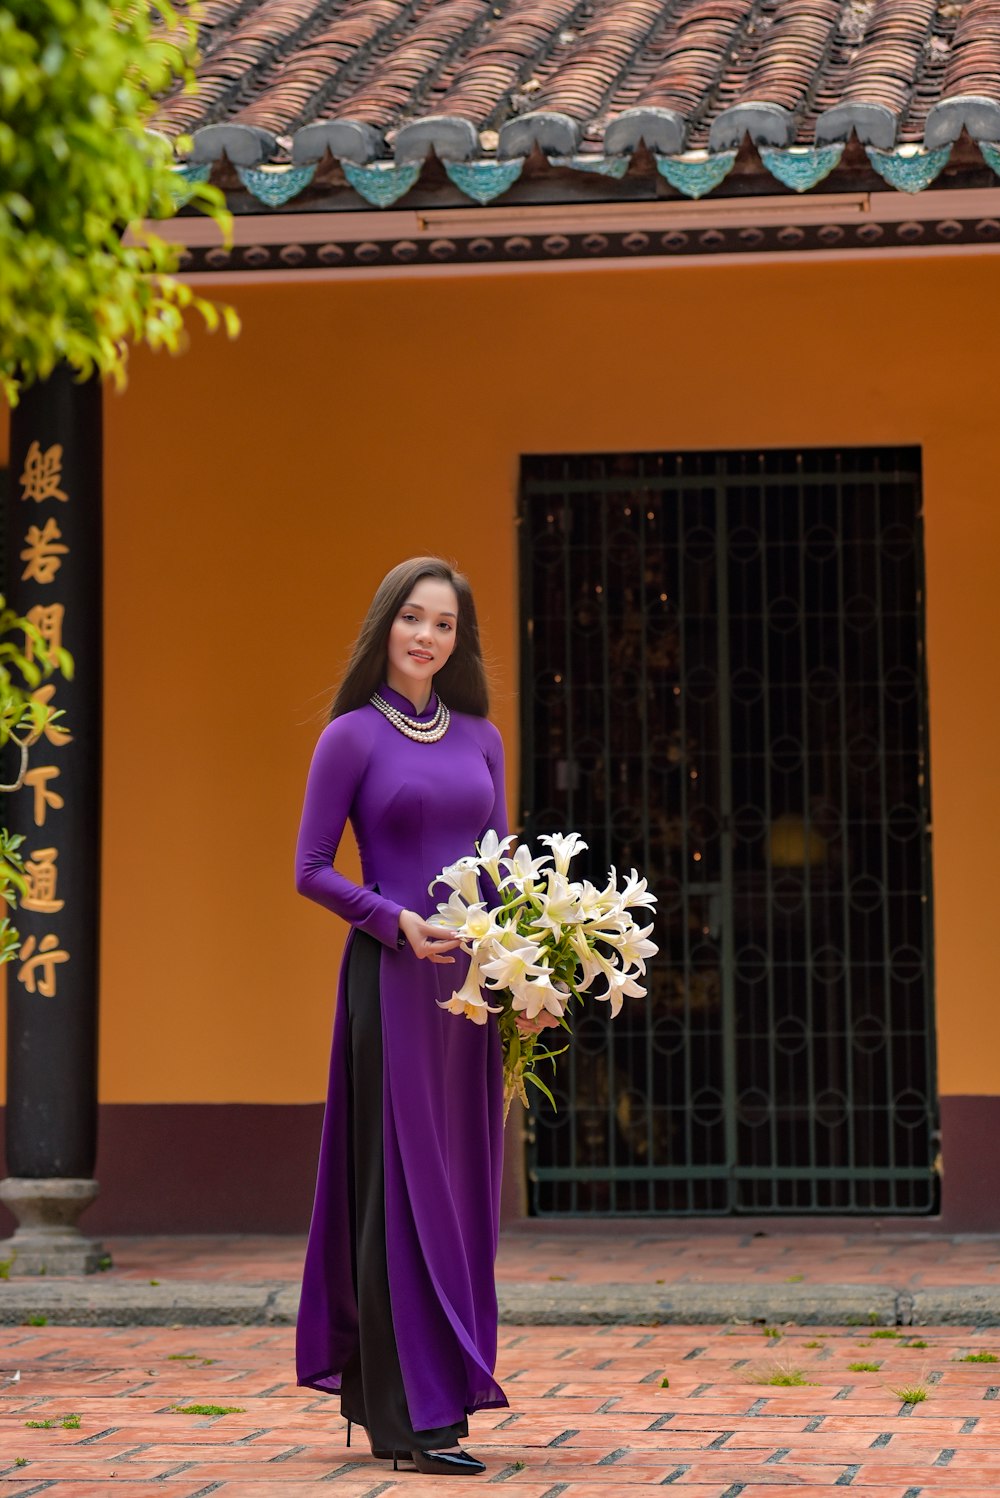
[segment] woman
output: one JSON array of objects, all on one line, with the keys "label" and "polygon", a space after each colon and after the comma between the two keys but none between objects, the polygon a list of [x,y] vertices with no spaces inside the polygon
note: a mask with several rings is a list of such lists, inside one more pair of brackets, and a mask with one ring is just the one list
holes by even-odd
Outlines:
[{"label": "woman", "polygon": [[[436,902],[427,887],[442,867],[471,852],[487,828],[506,834],[503,751],[498,731],[487,719],[488,696],[473,598],[466,579],[436,558],[416,558],[394,567],[377,589],[311,765],[297,851],[297,888],[352,924],[341,972],[329,1089],[297,1330],[298,1383],[326,1392],[340,1391],[343,1416],[367,1429],[374,1456],[411,1459],[421,1472],[467,1476],[485,1466],[459,1446],[471,1411],[508,1404],[494,1378],[498,1311],[494,1279],[502,1153],[502,1080],[497,1026],[466,1023],[438,1007],[461,985],[468,964],[455,939],[426,921]],[[348,818],[360,850],[364,883],[354,884],[332,866]]]}]

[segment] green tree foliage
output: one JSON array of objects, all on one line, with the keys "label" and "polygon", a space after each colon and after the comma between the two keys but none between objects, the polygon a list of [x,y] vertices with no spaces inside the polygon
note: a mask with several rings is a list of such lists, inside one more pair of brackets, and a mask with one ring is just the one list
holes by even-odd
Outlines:
[{"label": "green tree foliage", "polygon": [[122,385],[130,340],[176,352],[182,346],[185,311],[194,310],[213,328],[224,319],[231,334],[238,330],[234,313],[205,301],[174,277],[181,249],[140,228],[145,221],[170,216],[187,199],[229,228],[221,193],[205,184],[188,188],[171,168],[171,145],[149,131],[155,98],[179,80],[192,89],[197,25],[191,7],[175,12],[167,0],[5,0],[0,9],[0,389],[14,402],[20,384],[46,377],[61,360],[84,375],[109,375]]},{"label": "green tree foliage", "polygon": [[[1,787],[6,793],[20,789],[32,745],[64,714],[37,699],[34,694],[43,681],[57,669],[68,679],[73,674],[72,657],[62,648],[52,652],[35,625],[6,607],[4,598],[0,594],[0,744],[4,766],[13,763],[11,782]],[[22,857],[19,851],[24,839],[0,828],[0,899],[13,909],[19,896],[25,892]],[[0,964],[10,961],[19,949],[19,936],[6,915],[0,922]],[[25,653],[24,643],[30,639],[33,647],[31,660]],[[16,751],[16,759],[11,760],[11,743]]]}]

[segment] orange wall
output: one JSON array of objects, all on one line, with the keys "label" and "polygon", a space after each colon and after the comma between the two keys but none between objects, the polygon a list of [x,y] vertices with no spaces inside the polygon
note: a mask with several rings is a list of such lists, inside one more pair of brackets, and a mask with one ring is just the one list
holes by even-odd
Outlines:
[{"label": "orange wall", "polygon": [[496,675],[495,714],[512,752],[516,749],[516,562],[513,517],[521,452],[890,443],[921,444],[925,464],[940,1076],[943,1093],[1000,1093],[1000,919],[1000,778],[995,771],[1000,718],[988,647],[995,638],[1000,519],[992,450],[993,354],[1000,340],[999,258],[979,257],[634,268],[577,273],[217,286],[244,318],[239,343],[197,335],[184,359],[136,353],[127,395],[107,397],[107,709],[101,1097],[109,1101],[298,1101],[322,1097],[340,932],[332,917],[294,895],[290,868],[303,780],[329,691],[375,582],[391,563],[420,550],[454,555],[471,574]]}]

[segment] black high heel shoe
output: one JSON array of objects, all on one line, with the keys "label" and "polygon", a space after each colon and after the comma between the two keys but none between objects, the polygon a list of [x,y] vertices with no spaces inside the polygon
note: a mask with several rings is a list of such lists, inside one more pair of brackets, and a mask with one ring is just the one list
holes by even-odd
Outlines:
[{"label": "black high heel shoe", "polygon": [[[480,1474],[486,1470],[485,1463],[460,1448],[458,1452],[412,1450],[409,1455],[417,1471],[429,1475],[444,1475],[467,1476]],[[398,1460],[394,1457],[394,1470],[398,1470]]]},{"label": "black high heel shoe", "polygon": [[[394,1467],[398,1467],[398,1457],[406,1458],[411,1454],[405,1450],[391,1450],[376,1448],[372,1441],[370,1433],[366,1432],[372,1456],[380,1460],[393,1460]],[[347,1418],[347,1427],[346,1446],[351,1447],[351,1433],[353,1422]]]}]

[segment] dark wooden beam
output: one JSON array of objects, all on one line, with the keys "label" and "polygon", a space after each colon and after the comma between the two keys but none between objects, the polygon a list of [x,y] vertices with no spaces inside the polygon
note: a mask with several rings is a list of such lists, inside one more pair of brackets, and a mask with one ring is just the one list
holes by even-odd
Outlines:
[{"label": "dark wooden beam", "polygon": [[[66,647],[76,663],[71,681],[53,673],[38,694],[67,715],[32,746],[24,788],[6,798],[6,825],[23,836],[29,887],[15,916],[23,944],[8,973],[7,1179],[0,1192],[16,1212],[29,1182],[50,1183],[43,1193],[57,1215],[67,1218],[66,1196],[85,1205],[94,1171],[97,1142],[98,945],[100,889],[100,826],[102,689],[102,390],[96,380],[81,383],[62,367],[47,380],[28,388],[11,417],[11,451],[6,520],[7,597],[11,607],[37,625],[49,648]],[[31,1257],[29,1244],[18,1247],[19,1261]],[[77,1183],[71,1192],[59,1189],[58,1182]],[[27,1225],[38,1204],[20,1219]]]}]

